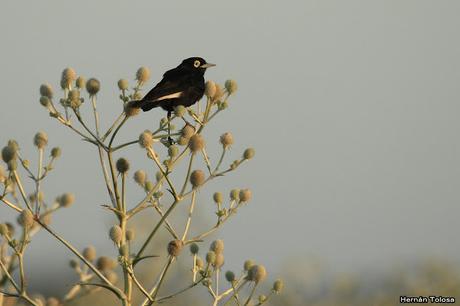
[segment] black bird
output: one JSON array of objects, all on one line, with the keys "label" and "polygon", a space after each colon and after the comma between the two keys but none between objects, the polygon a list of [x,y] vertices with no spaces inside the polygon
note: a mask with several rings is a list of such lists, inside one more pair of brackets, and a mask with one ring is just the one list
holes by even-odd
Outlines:
[{"label": "black bird", "polygon": [[168,112],[168,124],[172,112],[176,106],[182,105],[186,107],[193,105],[202,98],[205,88],[204,74],[207,68],[215,66],[214,64],[207,63],[203,58],[197,57],[192,57],[183,60],[181,64],[175,68],[168,71],[163,75],[163,79],[140,100],[131,102],[131,106],[140,108],[145,112],[157,107],[160,107]]}]

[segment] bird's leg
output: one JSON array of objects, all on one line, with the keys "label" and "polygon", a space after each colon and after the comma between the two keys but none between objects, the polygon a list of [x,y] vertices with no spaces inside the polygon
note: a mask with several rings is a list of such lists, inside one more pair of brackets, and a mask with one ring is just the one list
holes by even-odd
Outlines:
[{"label": "bird's leg", "polygon": [[174,144],[174,140],[171,137],[171,115],[172,115],[171,111],[169,111],[167,112],[168,126],[168,141],[170,145],[173,145]]}]

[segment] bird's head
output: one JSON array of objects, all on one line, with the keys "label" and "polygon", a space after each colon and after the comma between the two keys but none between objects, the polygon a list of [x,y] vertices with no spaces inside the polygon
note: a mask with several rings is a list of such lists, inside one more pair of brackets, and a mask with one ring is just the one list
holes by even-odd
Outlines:
[{"label": "bird's head", "polygon": [[192,57],[184,60],[182,62],[179,67],[181,67],[192,70],[199,71],[203,73],[208,68],[215,66],[215,64],[207,63],[203,58],[199,57]]}]

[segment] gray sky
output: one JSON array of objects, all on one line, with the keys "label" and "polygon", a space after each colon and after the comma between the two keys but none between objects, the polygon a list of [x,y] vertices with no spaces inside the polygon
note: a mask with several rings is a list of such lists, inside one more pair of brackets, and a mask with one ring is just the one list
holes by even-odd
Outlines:
[{"label": "gray sky", "polygon": [[[16,137],[25,153],[33,154],[31,138],[38,129],[48,132],[51,145],[62,145],[63,157],[44,186],[49,199],[63,191],[73,191],[77,196],[77,205],[58,214],[54,226],[80,248],[90,241],[108,252],[112,250],[105,233],[111,221],[98,205],[107,203],[94,148],[79,142],[77,137],[51,120],[38,103],[38,86],[47,81],[57,86],[61,70],[69,65],[85,77],[97,77],[103,82],[99,102],[105,127],[120,110],[116,81],[121,77],[133,79],[135,70],[143,64],[153,71],[148,87],[159,81],[163,72],[190,56],[201,56],[219,65],[207,73],[206,78],[221,82],[233,77],[240,85],[229,109],[207,132],[209,146],[216,148],[218,136],[225,131],[233,131],[236,142],[230,154],[235,159],[248,145],[256,148],[256,159],[200,195],[202,208],[213,214],[208,192],[248,186],[254,190],[254,199],[217,236],[225,239],[228,267],[239,267],[246,258],[253,258],[274,270],[291,255],[318,257],[339,270],[348,270],[373,265],[380,267],[397,260],[427,256],[458,257],[459,208],[460,152],[458,132],[460,55],[458,12],[460,5],[457,1],[216,1],[57,1],[3,2],[0,13],[1,55],[0,59],[1,143]],[[33,271],[45,273],[48,265],[65,265],[70,254],[42,232],[31,248],[32,255],[43,263],[32,267]],[[144,129],[156,126],[163,113],[151,112],[139,116],[125,127],[120,139],[131,140]],[[134,146],[124,155],[132,160],[133,169],[147,168],[144,153]],[[1,220],[9,214],[6,208],[0,207]]]}]

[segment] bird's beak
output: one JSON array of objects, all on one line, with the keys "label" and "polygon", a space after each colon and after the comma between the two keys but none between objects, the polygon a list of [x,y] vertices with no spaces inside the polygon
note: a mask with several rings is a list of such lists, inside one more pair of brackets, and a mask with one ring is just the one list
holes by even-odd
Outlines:
[{"label": "bird's beak", "polygon": [[209,68],[217,65],[211,63],[207,63],[202,65],[201,64],[200,68]]}]

